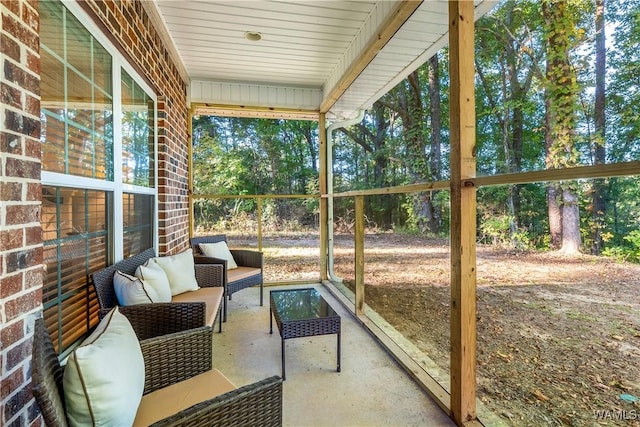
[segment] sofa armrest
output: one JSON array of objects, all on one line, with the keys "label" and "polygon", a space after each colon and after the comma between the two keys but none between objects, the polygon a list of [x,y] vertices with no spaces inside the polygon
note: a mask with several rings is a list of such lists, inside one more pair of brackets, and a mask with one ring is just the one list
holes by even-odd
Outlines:
[{"label": "sofa armrest", "polygon": [[240,249],[233,249],[229,251],[232,253],[234,259],[239,266],[258,268],[263,269],[263,253],[259,251]]},{"label": "sofa armrest", "polygon": [[195,376],[212,369],[212,331],[210,327],[203,326],[198,328],[155,337],[140,341],[145,365],[145,385],[144,394],[160,389]]},{"label": "sofa armrest", "polygon": [[201,327],[206,325],[206,306],[204,302],[190,302],[188,303],[163,303],[143,304],[119,307],[119,311],[129,320],[137,336],[140,341],[159,336]]},{"label": "sofa armrest", "polygon": [[153,426],[199,425],[215,426],[213,425],[277,427],[282,426],[282,379],[276,375],[249,385],[244,386],[193,406],[179,413],[153,424]]}]

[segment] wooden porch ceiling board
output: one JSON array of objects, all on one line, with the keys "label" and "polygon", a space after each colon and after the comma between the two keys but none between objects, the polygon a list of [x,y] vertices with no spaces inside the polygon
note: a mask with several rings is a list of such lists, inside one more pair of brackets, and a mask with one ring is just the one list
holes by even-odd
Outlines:
[{"label": "wooden porch ceiling board", "polygon": [[[368,0],[350,1],[300,0],[254,1],[212,0],[190,1],[154,0],[144,4],[153,22],[160,27],[161,36],[178,62],[178,67],[189,84],[192,102],[227,105],[233,104],[276,109],[300,108],[326,112],[328,119],[335,120],[353,116],[361,109],[365,109],[447,43],[448,5],[444,0]],[[288,97],[281,97],[271,104],[251,104],[259,97],[253,92],[276,86],[320,91],[321,96],[315,105],[288,104]],[[231,89],[244,85],[247,98],[207,98],[198,89],[219,86],[218,94],[231,93]],[[474,0],[477,17],[487,12],[496,0]],[[246,41],[244,34],[249,31],[262,33],[263,39],[257,42]]]}]

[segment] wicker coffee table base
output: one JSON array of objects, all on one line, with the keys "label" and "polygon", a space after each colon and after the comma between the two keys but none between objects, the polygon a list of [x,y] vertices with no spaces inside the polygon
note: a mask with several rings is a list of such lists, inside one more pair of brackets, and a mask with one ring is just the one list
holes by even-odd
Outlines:
[{"label": "wicker coffee table base", "polygon": [[273,334],[273,319],[275,318],[281,337],[281,351],[282,379],[286,380],[285,367],[285,340],[295,338],[332,334],[337,334],[337,372],[341,371],[340,363],[341,341],[341,318],[337,315],[331,317],[296,320],[282,320],[274,303],[273,299],[271,299],[270,316],[270,333]]}]

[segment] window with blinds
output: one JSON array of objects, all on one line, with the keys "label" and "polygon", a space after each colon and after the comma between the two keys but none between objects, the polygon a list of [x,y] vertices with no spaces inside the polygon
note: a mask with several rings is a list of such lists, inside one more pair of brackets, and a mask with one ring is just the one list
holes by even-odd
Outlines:
[{"label": "window with blinds", "polygon": [[42,225],[45,275],[43,293],[44,318],[58,353],[64,356],[98,323],[98,308],[95,292],[89,281],[89,274],[119,260],[155,246],[156,208],[156,96],[126,64],[120,54],[102,34],[98,32],[83,11],[74,2],[47,1],[40,3],[41,83],[42,199]]},{"label": "window with blinds", "polygon": [[44,316],[49,331],[54,339],[54,346],[60,351],[68,348],[76,341],[85,335],[98,321],[98,308],[93,289],[90,289],[87,279],[89,273],[105,267],[107,262],[108,231],[107,224],[108,213],[107,192],[44,186],[42,206],[43,258],[45,272],[43,287],[43,296]]},{"label": "window with blinds", "polygon": [[126,258],[143,251],[153,246],[153,221],[154,201],[153,197],[147,195],[139,194],[123,193],[124,219],[124,257]]}]

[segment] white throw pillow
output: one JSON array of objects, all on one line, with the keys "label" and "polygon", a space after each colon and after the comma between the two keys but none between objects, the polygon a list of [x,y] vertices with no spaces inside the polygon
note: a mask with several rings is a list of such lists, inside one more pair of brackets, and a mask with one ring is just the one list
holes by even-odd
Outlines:
[{"label": "white throw pillow", "polygon": [[126,317],[120,313],[116,307],[102,320],[92,334],[77,348],[69,355],[63,378],[63,385],[68,418],[71,426],[119,426],[132,425],[144,391],[145,375],[145,365],[139,342],[131,325]]},{"label": "white throw pillow", "polygon": [[200,243],[199,247],[204,256],[218,258],[227,260],[227,269],[232,269],[239,268],[233,257],[225,241],[213,243]]},{"label": "white throw pillow", "polygon": [[158,294],[154,288],[150,284],[145,282],[139,278],[123,273],[120,271],[116,271],[113,281],[115,293],[120,305],[125,306],[137,304],[147,304],[156,302],[160,302]]},{"label": "white throw pillow", "polygon": [[189,291],[200,289],[195,276],[195,265],[192,250],[188,249],[185,251],[176,255],[151,258],[149,264],[155,262],[166,273],[171,290],[171,295],[177,295]]},{"label": "white throw pillow", "polygon": [[138,267],[135,272],[135,276],[143,281],[143,283],[147,284],[156,291],[158,298],[157,302],[171,302],[171,297],[172,297],[170,284],[166,274],[160,266],[152,262],[147,261],[145,264]]}]

